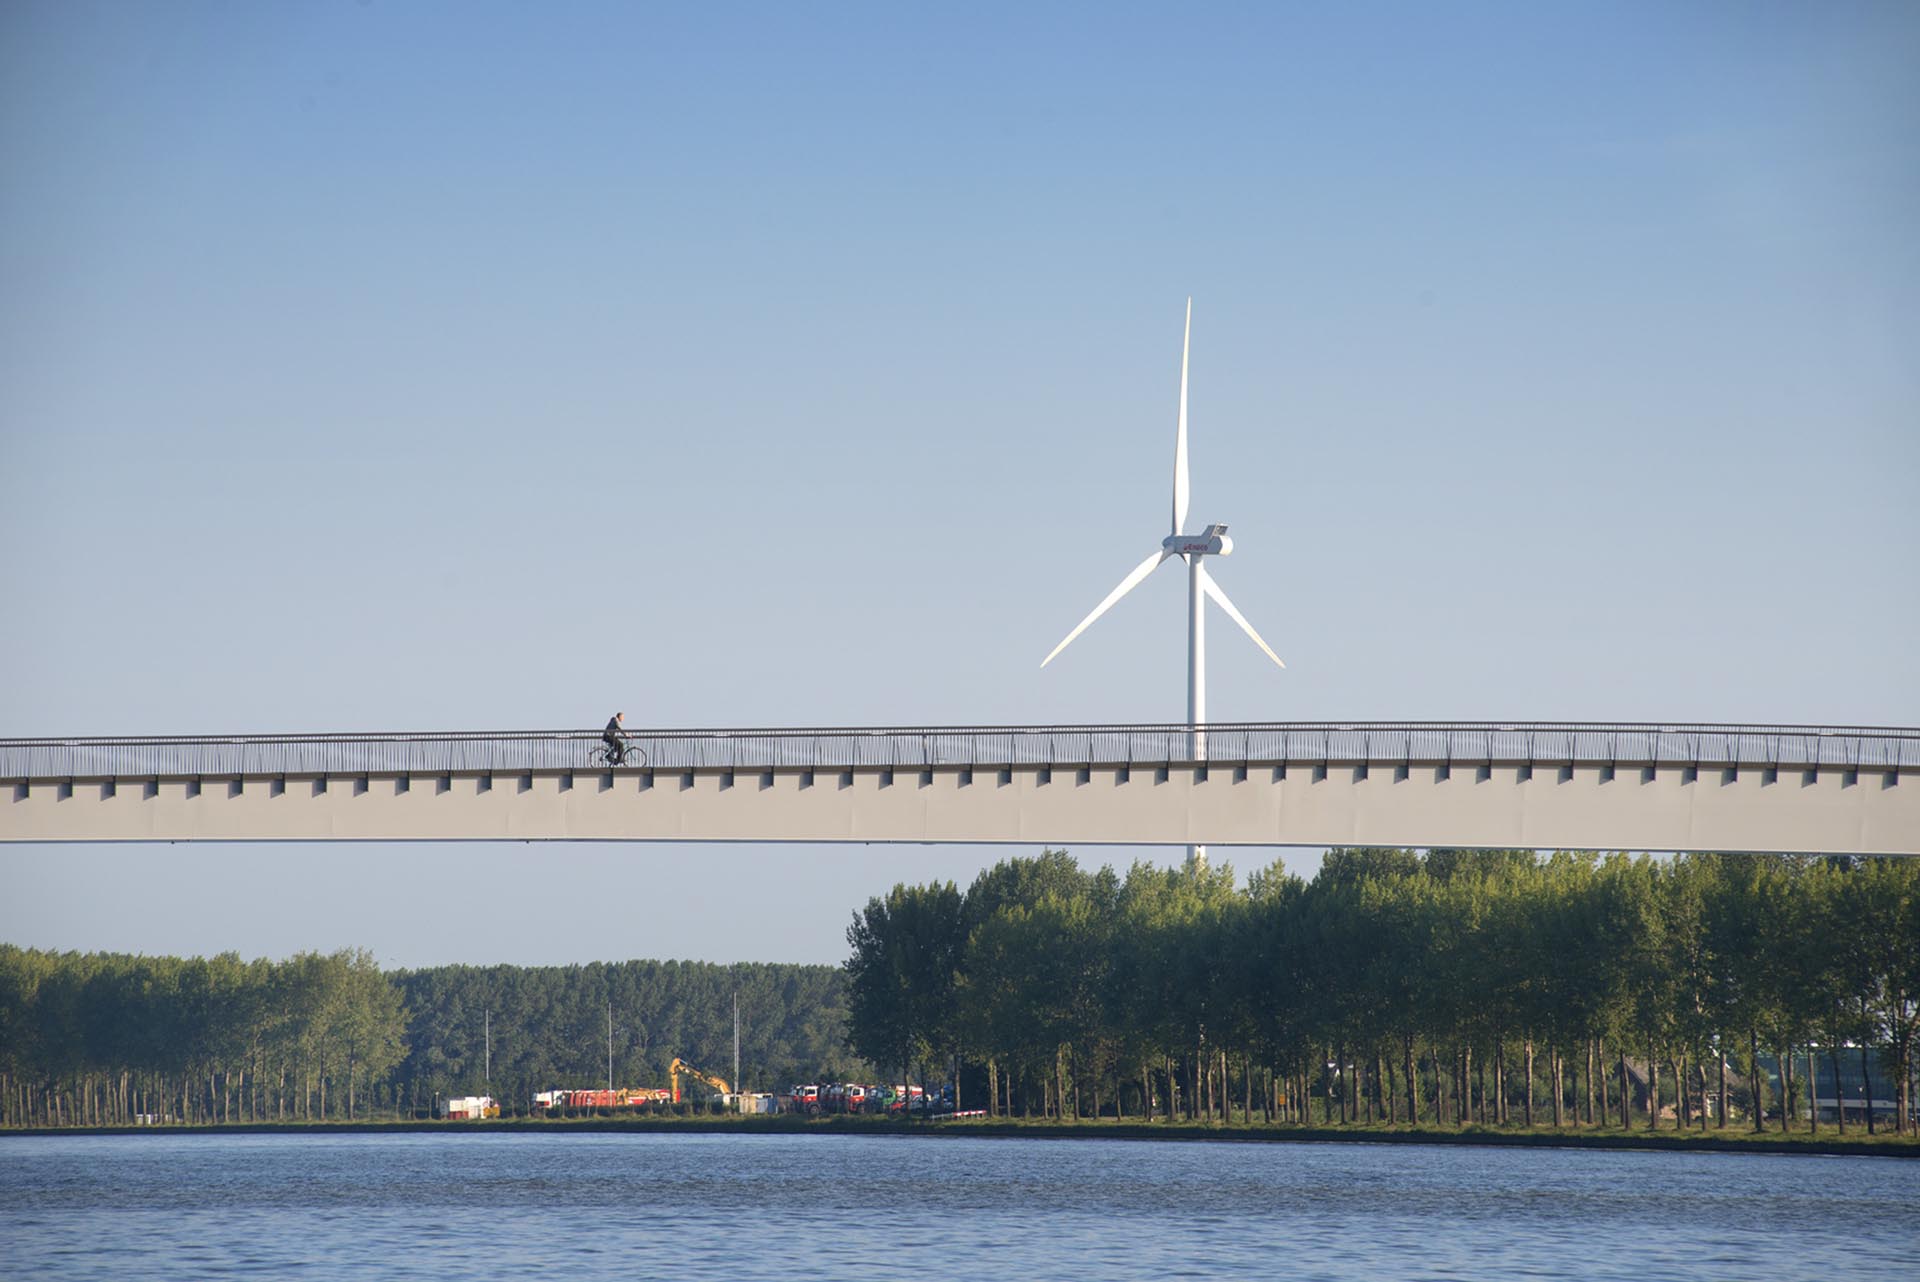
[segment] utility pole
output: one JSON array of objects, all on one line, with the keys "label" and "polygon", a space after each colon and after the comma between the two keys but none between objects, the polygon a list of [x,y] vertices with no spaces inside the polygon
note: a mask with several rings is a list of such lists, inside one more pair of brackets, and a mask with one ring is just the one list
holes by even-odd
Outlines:
[{"label": "utility pole", "polygon": [[491,1055],[490,1032],[490,1008],[483,1009],[484,1045],[484,1076],[487,1093],[491,1095],[490,1067]]},{"label": "utility pole", "polygon": [[740,1068],[740,1030],[738,996],[737,988],[733,995],[733,1075],[732,1082],[736,1097],[736,1111],[738,1111],[738,1096],[741,1091]]},{"label": "utility pole", "polygon": [[611,1000],[607,1004],[607,1027],[608,1047],[607,1090],[611,1091],[613,1087],[613,1028],[612,1007]]}]

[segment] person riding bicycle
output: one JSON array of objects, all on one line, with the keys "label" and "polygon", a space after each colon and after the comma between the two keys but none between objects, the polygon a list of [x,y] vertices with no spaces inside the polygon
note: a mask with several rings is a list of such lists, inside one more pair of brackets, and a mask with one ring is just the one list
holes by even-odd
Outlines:
[{"label": "person riding bicycle", "polygon": [[623,727],[624,712],[616,712],[609,720],[603,732],[602,738],[607,748],[608,760],[615,765],[623,763],[627,742],[630,740]]}]

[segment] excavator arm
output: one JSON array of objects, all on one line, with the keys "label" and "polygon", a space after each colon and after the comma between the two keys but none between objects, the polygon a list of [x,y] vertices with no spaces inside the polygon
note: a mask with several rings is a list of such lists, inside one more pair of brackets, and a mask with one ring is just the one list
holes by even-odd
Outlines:
[{"label": "excavator arm", "polygon": [[691,1077],[712,1087],[722,1095],[732,1094],[732,1090],[728,1082],[719,1076],[705,1072],[676,1057],[671,1062],[669,1069],[672,1101],[677,1104],[684,1100],[680,1081],[683,1076]]}]

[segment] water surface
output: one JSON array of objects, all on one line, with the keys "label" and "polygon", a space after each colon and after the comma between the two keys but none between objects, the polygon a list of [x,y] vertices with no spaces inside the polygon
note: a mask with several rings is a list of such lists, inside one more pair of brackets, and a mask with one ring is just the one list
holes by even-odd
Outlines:
[{"label": "water surface", "polygon": [[781,1279],[1262,1277],[1312,1279],[1415,1278],[1826,1279],[1920,1277],[1920,1162],[1878,1158],[1345,1144],[709,1135],[161,1135],[15,1138],[0,1142],[0,1276],[11,1278],[345,1277],[373,1279]]}]

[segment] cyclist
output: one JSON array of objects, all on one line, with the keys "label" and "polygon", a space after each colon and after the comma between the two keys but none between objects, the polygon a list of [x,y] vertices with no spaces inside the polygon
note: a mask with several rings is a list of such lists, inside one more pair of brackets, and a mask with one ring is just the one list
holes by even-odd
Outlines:
[{"label": "cyclist", "polygon": [[629,737],[623,729],[624,712],[616,712],[607,722],[602,738],[606,746],[610,763],[617,766],[624,762],[625,745]]}]

